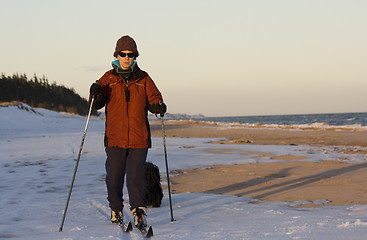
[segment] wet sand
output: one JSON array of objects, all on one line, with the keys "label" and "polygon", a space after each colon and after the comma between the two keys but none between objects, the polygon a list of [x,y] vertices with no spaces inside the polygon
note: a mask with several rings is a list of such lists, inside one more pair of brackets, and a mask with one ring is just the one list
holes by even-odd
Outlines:
[{"label": "wet sand", "polygon": [[[256,203],[271,201],[284,201],[292,203],[296,206],[311,207],[329,205],[344,205],[367,204],[367,163],[351,164],[330,159],[320,162],[307,162],[305,158],[298,156],[285,155],[270,157],[276,160],[283,160],[283,162],[242,164],[234,165],[218,165],[212,166],[208,169],[197,169],[188,171],[171,178],[173,193],[184,193],[189,192],[196,193],[201,192],[215,194],[229,194],[241,197],[252,197]],[[229,144],[286,145],[337,146],[354,146],[367,147],[367,130],[336,129],[306,129],[302,130],[292,129],[271,129],[244,127],[228,128],[210,124],[186,121],[165,121],[166,137],[221,138],[216,144]],[[152,121],[152,136],[158,137],[162,135],[160,121]],[[367,154],[364,150],[353,151],[347,148],[345,153],[354,154]],[[230,154],[220,150],[216,151],[214,143],[212,151],[218,154]],[[262,156],[270,153],[257,153],[249,152],[244,154],[248,154]]]}]

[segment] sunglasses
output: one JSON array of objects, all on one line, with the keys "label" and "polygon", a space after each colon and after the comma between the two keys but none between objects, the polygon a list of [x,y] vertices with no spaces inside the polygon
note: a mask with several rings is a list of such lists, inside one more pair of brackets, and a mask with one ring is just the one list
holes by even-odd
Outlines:
[{"label": "sunglasses", "polygon": [[129,58],[133,58],[135,56],[134,53],[129,53],[119,52],[118,55],[122,57],[126,57],[126,54]]}]

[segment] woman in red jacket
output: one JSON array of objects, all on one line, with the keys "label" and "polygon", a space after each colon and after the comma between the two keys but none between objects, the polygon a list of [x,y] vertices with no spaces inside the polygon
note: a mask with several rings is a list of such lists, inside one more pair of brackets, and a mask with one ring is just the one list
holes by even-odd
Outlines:
[{"label": "woman in red jacket", "polygon": [[91,96],[94,96],[94,109],[99,109],[105,106],[106,116],[105,141],[105,149],[107,157],[106,162],[106,181],[109,205],[111,209],[111,221],[115,223],[121,223],[123,219],[122,208],[123,210],[123,192],[124,178],[126,173],[126,183],[129,195],[130,209],[134,217],[136,226],[146,226],[145,177],[145,171],[144,166],[146,159],[148,150],[151,146],[150,130],[147,116],[148,110],[153,113],[163,116],[166,111],[166,106],[163,102],[161,94],[153,81],[146,72],[142,71],[138,66],[135,60],[139,55],[135,41],[129,36],[123,36],[117,42],[114,55],[118,59],[112,62],[113,69],[106,72],[97,82],[92,84],[90,91]]}]

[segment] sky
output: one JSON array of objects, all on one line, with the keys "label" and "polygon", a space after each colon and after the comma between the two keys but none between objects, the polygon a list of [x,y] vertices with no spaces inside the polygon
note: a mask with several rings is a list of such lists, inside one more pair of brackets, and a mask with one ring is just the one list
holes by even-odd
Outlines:
[{"label": "sky", "polygon": [[73,89],[84,98],[88,97],[90,85],[110,69],[116,42],[121,36],[130,35],[137,43],[140,55],[137,60],[140,68],[148,72],[162,93],[170,113],[201,114],[208,116],[232,116],[355,112],[366,112],[367,90],[367,0],[190,0],[180,1],[168,0],[142,1],[92,0],[64,1],[44,0],[1,0],[0,29],[0,72],[5,74],[24,73],[30,78],[35,74],[41,78],[44,74],[50,81]]}]

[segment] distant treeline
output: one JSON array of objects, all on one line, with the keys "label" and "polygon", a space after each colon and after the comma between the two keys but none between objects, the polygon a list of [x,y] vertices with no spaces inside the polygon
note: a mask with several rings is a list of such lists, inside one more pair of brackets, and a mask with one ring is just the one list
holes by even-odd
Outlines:
[{"label": "distant treeline", "polygon": [[[89,105],[88,101],[77,94],[73,88],[70,89],[63,86],[59,86],[54,82],[50,85],[47,78],[44,75],[41,79],[35,75],[30,79],[27,78],[26,74],[20,74],[16,73],[11,76],[6,76],[3,72],[0,77],[0,87],[1,91],[0,98],[0,102],[20,101],[34,107],[43,108],[61,112],[67,112],[82,115],[87,115],[89,110]],[[96,110],[92,114],[97,115]]]}]

